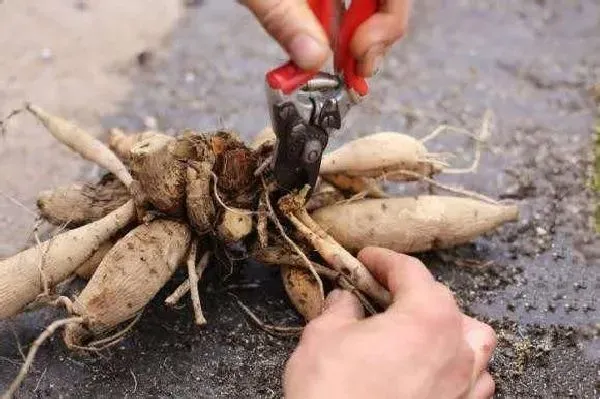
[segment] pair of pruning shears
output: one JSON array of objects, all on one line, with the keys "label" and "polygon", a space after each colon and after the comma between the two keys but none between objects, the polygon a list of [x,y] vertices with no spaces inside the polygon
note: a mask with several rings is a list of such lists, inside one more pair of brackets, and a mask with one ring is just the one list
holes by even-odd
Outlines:
[{"label": "pair of pruning shears", "polygon": [[328,36],[334,53],[334,74],[318,71],[307,71],[300,68],[292,61],[268,72],[266,76],[267,99],[272,126],[276,136],[276,144],[272,167],[275,179],[280,189],[288,192],[297,189],[301,189],[308,184],[311,192],[317,182],[322,156],[333,130],[340,129],[344,118],[352,106],[358,103],[368,94],[369,88],[364,78],[356,74],[357,62],[352,56],[349,48],[350,42],[357,28],[377,11],[378,0],[353,0],[347,8],[343,0],[308,0],[309,5]]}]

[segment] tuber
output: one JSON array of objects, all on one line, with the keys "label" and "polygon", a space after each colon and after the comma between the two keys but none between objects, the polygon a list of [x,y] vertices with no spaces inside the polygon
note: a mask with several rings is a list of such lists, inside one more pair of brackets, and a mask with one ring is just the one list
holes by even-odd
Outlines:
[{"label": "tuber", "polygon": [[492,204],[470,198],[424,195],[416,197],[377,199],[367,199],[356,202],[320,208],[312,213],[311,217],[342,245],[349,250],[356,252],[367,246],[378,246],[404,253],[414,253],[451,247],[455,245],[467,243],[476,237],[492,230],[504,223],[514,221],[518,218],[518,208],[514,205],[506,205]]},{"label": "tuber", "polygon": [[98,221],[86,225],[63,233],[0,262],[0,320],[12,316],[20,311],[40,294],[44,292],[45,286],[51,287],[59,283],[69,276],[84,262],[108,239],[116,234],[133,220],[135,215],[133,200],[128,202]]},{"label": "tuber", "polygon": [[84,289],[73,302],[73,312],[86,320],[85,325],[68,325],[65,330],[65,341],[68,346],[80,346],[88,339],[109,332],[120,324],[134,317],[156,294],[169,279],[186,257],[191,239],[191,231],[187,225],[176,221],[161,219],[137,226],[116,243],[106,255]]}]

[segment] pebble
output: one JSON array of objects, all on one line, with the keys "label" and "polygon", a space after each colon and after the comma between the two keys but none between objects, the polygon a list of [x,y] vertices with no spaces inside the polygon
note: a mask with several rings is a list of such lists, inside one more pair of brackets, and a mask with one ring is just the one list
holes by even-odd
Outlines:
[{"label": "pebble", "polygon": [[53,57],[53,53],[51,49],[49,48],[43,48],[40,53],[40,58],[45,61],[48,61],[52,59]]},{"label": "pebble", "polygon": [[537,235],[542,236],[544,236],[548,234],[547,230],[541,227],[536,227],[535,230]]},{"label": "pebble", "polygon": [[157,119],[155,117],[151,116],[146,116],[144,119],[144,126],[148,129],[157,129],[158,125]]}]

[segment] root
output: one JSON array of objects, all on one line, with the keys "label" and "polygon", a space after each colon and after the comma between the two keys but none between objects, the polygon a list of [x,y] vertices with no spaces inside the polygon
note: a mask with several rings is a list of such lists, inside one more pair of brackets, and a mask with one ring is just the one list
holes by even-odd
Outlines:
[{"label": "root", "polygon": [[43,269],[45,261],[46,255],[52,243],[52,238],[48,243],[45,249],[46,250],[42,249],[42,244],[36,231],[34,231],[34,235],[39,255],[39,261],[37,265],[39,272],[43,291],[38,296],[38,298],[42,297],[46,297],[50,296],[50,285],[47,277]]},{"label": "root", "polygon": [[27,103],[25,108],[40,121],[55,138],[76,152],[85,159],[95,163],[111,172],[129,188],[133,180],[132,176],[121,160],[108,147],[98,140],[72,123],[57,117],[51,115],[37,106]]},{"label": "root", "polygon": [[490,128],[492,116],[492,113],[489,109],[485,114],[483,119],[481,131],[480,135],[474,137],[476,141],[476,145],[474,159],[471,165],[467,168],[445,169],[444,172],[446,174],[461,174],[474,173],[477,169],[479,165],[481,157],[482,151],[482,144],[486,142],[491,135],[491,128]]},{"label": "root", "polygon": [[135,325],[140,320],[143,313],[141,310],[132,321],[123,329],[105,338],[99,340],[93,341],[86,346],[81,347],[77,346],[72,346],[78,349],[90,351],[100,351],[115,345],[123,340],[125,336]]},{"label": "root", "polygon": [[262,248],[266,248],[268,245],[268,225],[267,227],[268,219],[268,214],[265,196],[261,196],[259,200],[257,223],[257,231],[259,246]]},{"label": "root", "polygon": [[264,193],[265,201],[267,208],[269,212],[269,217],[278,229],[281,235],[284,239],[300,257],[310,271],[313,276],[316,280],[319,287],[319,291],[322,299],[324,300],[324,290],[322,281],[310,261],[303,252],[298,246],[285,232],[285,230],[278,219],[276,214],[271,204],[269,197],[269,191],[266,184],[264,178],[261,178],[264,189]]},{"label": "root", "polygon": [[225,209],[235,214],[250,215],[256,214],[257,212],[240,209],[231,207],[225,204],[221,198],[218,189],[218,177],[215,173],[211,171],[213,179],[213,186],[214,196],[219,205]]},{"label": "root", "polygon": [[281,210],[303,236],[310,241],[315,248],[328,263],[336,270],[340,272],[352,282],[352,284],[378,302],[381,306],[386,307],[391,303],[391,295],[371,274],[365,266],[357,259],[353,256],[334,239],[330,236],[314,221],[303,207],[304,200],[307,190],[305,189],[296,196],[289,196],[283,197],[279,204]]},{"label": "root", "polygon": [[284,336],[296,336],[300,335],[303,330],[303,327],[295,327],[279,326],[271,325],[267,324],[262,321],[242,302],[233,293],[229,293],[229,295],[233,296],[237,303],[240,307],[251,319],[255,324],[264,331],[268,333],[273,335]]},{"label": "root", "polygon": [[23,364],[17,376],[13,381],[6,392],[3,394],[2,399],[11,399],[28,373],[37,352],[46,339],[50,337],[57,329],[63,326],[71,324],[84,324],[84,317],[71,317],[65,319],[57,320],[53,322],[40,334],[31,347]]},{"label": "root", "polygon": [[30,209],[25,205],[21,202],[19,201],[15,198],[1,191],[0,192],[0,196],[2,196],[14,204],[26,211],[27,213],[36,218],[38,217],[38,214],[34,211]]},{"label": "root", "polygon": [[[189,286],[190,286],[190,296],[191,296],[196,323],[198,325],[205,325],[207,322],[203,314],[198,290],[198,285],[199,277],[196,271],[196,264],[195,266],[196,259],[197,245],[197,241],[193,241],[191,245],[189,253],[187,262]],[[204,258],[207,258],[208,253],[204,254]]]},{"label": "root", "polygon": [[11,111],[7,116],[2,119],[0,119],[0,135],[3,136],[6,134],[6,128],[7,124],[9,121],[11,119],[22,112],[25,111],[25,108],[19,108]]},{"label": "root", "polygon": [[[271,265],[281,266],[286,265],[307,269],[305,263],[298,257],[286,252],[281,248],[267,248],[254,252],[252,255],[255,260]],[[333,270],[313,261],[312,265],[318,273],[331,281],[338,284],[342,288],[355,294],[367,311],[367,312],[374,315],[376,311],[368,299],[340,272]]]},{"label": "root", "polygon": [[418,173],[412,171],[406,170],[398,170],[381,177],[385,179],[391,175],[397,175],[395,174],[406,175],[411,176],[426,182],[433,186],[443,190],[457,194],[476,199],[481,200],[498,206],[499,202],[491,198],[479,193],[468,190],[457,188],[451,187],[437,181],[433,179]]},{"label": "root", "polygon": [[[175,306],[179,301],[182,297],[190,291],[190,279],[188,278],[181,284],[177,288],[173,293],[166,298],[165,304],[169,306]],[[208,264],[210,258],[211,252],[206,252],[200,260],[198,264],[195,269],[196,274],[199,280],[202,275]]]}]

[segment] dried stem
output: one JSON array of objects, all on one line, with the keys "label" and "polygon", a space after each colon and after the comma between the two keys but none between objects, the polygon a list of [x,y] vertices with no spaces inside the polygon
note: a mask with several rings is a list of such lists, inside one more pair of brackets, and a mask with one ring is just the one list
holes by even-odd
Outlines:
[{"label": "dried stem", "polygon": [[2,399],[11,399],[26,376],[32,364],[36,354],[43,342],[48,338],[60,327],[70,324],[84,324],[84,317],[71,317],[65,319],[57,320],[53,322],[40,334],[31,347],[25,360],[17,376],[13,381],[6,392],[3,394]]},{"label": "dried stem", "polygon": [[272,206],[269,197],[269,192],[266,183],[263,177],[262,182],[264,189],[265,202],[269,213],[269,217],[277,227],[280,233],[284,239],[293,249],[303,261],[306,265],[317,282],[322,301],[324,299],[324,290],[322,281],[310,261],[303,252],[293,240],[287,235]]}]

